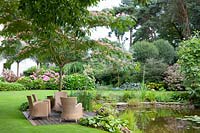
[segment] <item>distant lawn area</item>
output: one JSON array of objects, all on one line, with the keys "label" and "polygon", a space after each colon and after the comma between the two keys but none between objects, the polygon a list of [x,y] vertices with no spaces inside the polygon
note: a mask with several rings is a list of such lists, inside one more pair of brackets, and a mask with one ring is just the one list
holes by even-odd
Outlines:
[{"label": "distant lawn area", "polygon": [[103,133],[104,131],[99,130],[92,128],[85,127],[78,124],[69,124],[57,125],[37,126],[32,126],[25,118],[22,113],[18,109],[21,104],[22,103],[27,101],[26,96],[34,93],[37,94],[39,99],[44,99],[48,95],[53,95],[56,90],[52,91],[46,90],[36,90],[32,91],[15,91],[1,92],[0,90],[0,133],[61,133],[59,132],[68,133]]}]

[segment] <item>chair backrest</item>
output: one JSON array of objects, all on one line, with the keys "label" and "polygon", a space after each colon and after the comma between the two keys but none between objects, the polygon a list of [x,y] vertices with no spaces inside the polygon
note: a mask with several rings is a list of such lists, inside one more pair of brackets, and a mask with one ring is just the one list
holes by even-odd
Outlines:
[{"label": "chair backrest", "polygon": [[36,94],[32,94],[32,96],[34,100],[35,103],[36,101],[37,103],[38,99]]},{"label": "chair backrest", "polygon": [[60,97],[61,98],[62,97],[66,98],[67,97],[67,93],[65,92],[63,92],[59,91],[61,92],[56,92],[55,95],[55,104],[59,103],[60,105],[61,103]]},{"label": "chair backrest", "polygon": [[77,103],[77,97],[69,97],[65,98],[61,97],[61,101],[63,110],[63,112],[68,113],[75,113],[74,110],[75,112],[75,107]]},{"label": "chair backrest", "polygon": [[27,96],[28,101],[29,105],[29,109],[32,110],[33,106],[32,96],[31,98],[31,96]]}]

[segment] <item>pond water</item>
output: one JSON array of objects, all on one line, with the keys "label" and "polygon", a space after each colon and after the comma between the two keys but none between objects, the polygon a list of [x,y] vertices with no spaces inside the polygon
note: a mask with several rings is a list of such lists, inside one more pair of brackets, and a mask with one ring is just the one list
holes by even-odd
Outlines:
[{"label": "pond water", "polygon": [[200,110],[191,110],[187,109],[177,110],[170,109],[156,108],[139,108],[135,109],[134,107],[123,112],[121,116],[119,117],[126,118],[129,122],[129,128],[134,131],[135,130],[137,129],[138,130],[145,133],[200,133],[200,124],[194,123],[195,122],[185,121],[177,118],[182,118],[185,116],[197,115],[200,116]]}]

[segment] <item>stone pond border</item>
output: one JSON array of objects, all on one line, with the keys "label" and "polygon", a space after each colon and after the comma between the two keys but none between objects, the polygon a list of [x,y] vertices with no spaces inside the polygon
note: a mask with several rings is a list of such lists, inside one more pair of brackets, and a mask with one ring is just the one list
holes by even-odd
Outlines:
[{"label": "stone pond border", "polygon": [[116,106],[118,106],[116,107],[120,110],[123,110],[124,108],[131,107],[138,107],[153,108],[163,108],[178,109],[193,109],[195,108],[193,104],[187,103],[171,102],[140,102],[135,104],[131,104],[131,105],[127,103],[123,102],[119,102],[117,103],[111,104]]}]

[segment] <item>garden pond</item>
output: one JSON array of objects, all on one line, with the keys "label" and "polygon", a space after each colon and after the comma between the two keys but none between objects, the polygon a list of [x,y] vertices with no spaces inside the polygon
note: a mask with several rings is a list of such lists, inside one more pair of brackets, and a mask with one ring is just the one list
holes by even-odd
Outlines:
[{"label": "garden pond", "polygon": [[179,110],[162,108],[130,108],[125,111],[124,110],[120,116],[120,117],[128,120],[129,122],[129,128],[133,131],[148,133],[200,133],[200,117],[198,117],[198,122],[194,122],[181,119],[187,116],[196,116],[194,115],[200,116],[200,110],[183,109]]}]

